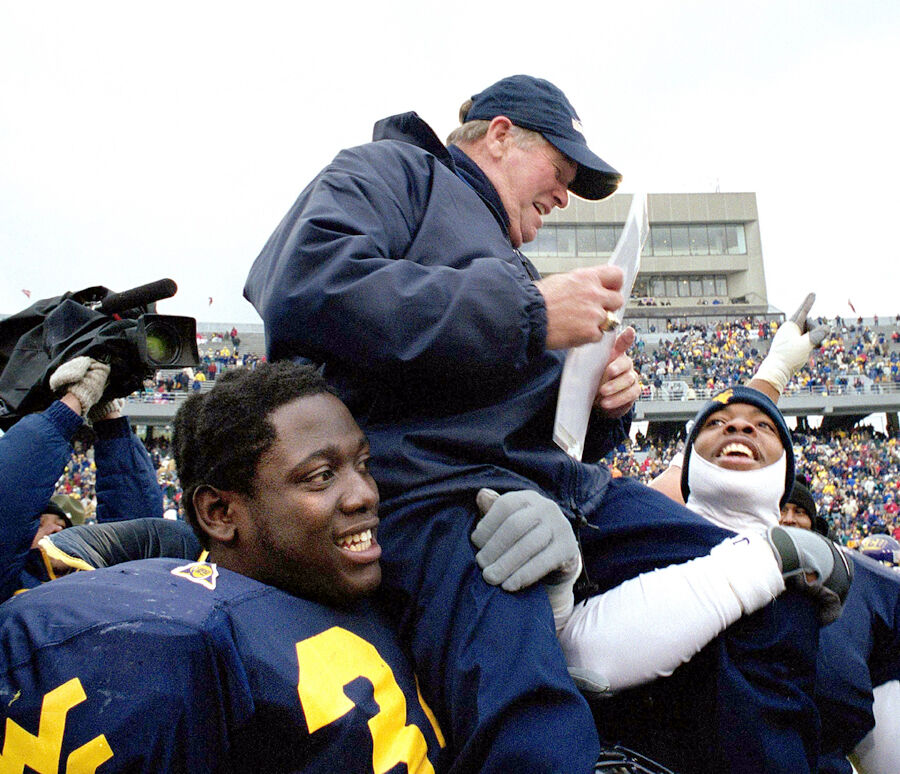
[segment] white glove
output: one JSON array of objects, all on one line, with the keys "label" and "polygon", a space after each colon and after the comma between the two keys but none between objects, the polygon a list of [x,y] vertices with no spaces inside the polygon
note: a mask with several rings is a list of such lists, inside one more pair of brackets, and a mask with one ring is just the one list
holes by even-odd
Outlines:
[{"label": "white glove", "polygon": [[581,558],[576,538],[568,520],[554,502],[534,491],[526,490],[509,492],[501,496],[489,489],[481,489],[475,501],[484,515],[470,537],[479,550],[476,559],[486,582],[492,585],[501,585],[504,590],[517,591],[542,579],[551,584],[574,583],[581,571]]},{"label": "white glove", "polygon": [[106,386],[110,371],[110,366],[87,356],[78,356],[58,367],[51,376],[49,384],[51,390],[56,392],[65,387],[67,392],[72,394],[81,403],[81,412],[84,416],[97,402],[101,397]]},{"label": "white glove", "polygon": [[806,317],[815,300],[815,293],[810,293],[792,317],[780,326],[773,339],[768,353],[753,377],[769,382],[781,395],[794,372],[806,364],[813,349],[821,345],[827,333],[827,328],[822,326],[809,329]]}]

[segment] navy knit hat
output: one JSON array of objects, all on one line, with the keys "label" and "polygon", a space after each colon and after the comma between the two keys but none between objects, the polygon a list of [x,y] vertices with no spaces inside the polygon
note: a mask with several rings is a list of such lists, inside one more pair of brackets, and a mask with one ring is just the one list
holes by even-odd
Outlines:
[{"label": "navy knit hat", "polygon": [[686,502],[690,492],[688,481],[689,460],[697,435],[710,415],[720,410],[726,405],[739,403],[752,405],[764,412],[774,422],[785,451],[786,459],[786,469],[785,488],[780,503],[781,507],[788,501],[795,477],[795,461],[793,451],[792,437],[783,417],[774,402],[761,392],[751,388],[737,386],[725,390],[715,395],[698,413],[694,419],[685,445],[681,481],[681,491]]},{"label": "navy knit hat", "polygon": [[546,140],[578,165],[577,173],[569,188],[575,194],[587,200],[601,200],[614,193],[623,176],[588,148],[580,120],[571,104],[560,89],[548,81],[525,75],[514,75],[499,81],[472,97],[472,103],[465,120],[490,120],[498,116],[507,116],[515,125],[540,133]]}]

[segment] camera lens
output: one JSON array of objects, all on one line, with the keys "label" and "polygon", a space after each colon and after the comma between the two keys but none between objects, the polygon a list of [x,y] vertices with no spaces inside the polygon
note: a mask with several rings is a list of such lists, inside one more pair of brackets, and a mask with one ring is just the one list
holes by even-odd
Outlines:
[{"label": "camera lens", "polygon": [[181,349],[180,339],[176,330],[170,326],[158,320],[149,324],[146,329],[146,348],[148,357],[154,365],[163,366],[175,363],[179,360]]}]

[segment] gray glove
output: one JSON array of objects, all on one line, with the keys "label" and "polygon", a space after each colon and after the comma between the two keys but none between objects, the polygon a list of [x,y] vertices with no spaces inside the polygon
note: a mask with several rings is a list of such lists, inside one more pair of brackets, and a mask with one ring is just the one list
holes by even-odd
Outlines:
[{"label": "gray glove", "polygon": [[820,346],[829,330],[823,326],[810,328],[807,318],[809,311],[815,300],[815,293],[810,293],[793,315],[780,326],[773,339],[768,353],[758,368],[754,376],[771,384],[779,393],[783,392],[792,375],[807,362],[812,351]]},{"label": "gray glove", "polygon": [[58,367],[51,376],[49,384],[51,390],[57,392],[63,389],[77,398],[81,405],[82,415],[86,415],[101,397],[106,386],[110,371],[110,366],[87,356],[78,356]]},{"label": "gray glove", "polygon": [[[832,622],[839,617],[851,585],[853,574],[853,565],[835,544],[817,533],[800,528],[775,526],[768,529],[767,539],[775,554],[786,583],[811,595],[818,603],[820,624],[824,625]],[[808,575],[815,575],[815,580],[809,580]]]},{"label": "gray glove", "polygon": [[501,496],[489,489],[481,489],[476,499],[479,508],[484,515],[470,537],[478,550],[476,559],[486,582],[492,585],[501,585],[505,591],[516,591],[543,580],[552,585],[573,584],[581,570],[581,557],[573,530],[568,520],[554,502],[534,491],[526,490],[509,492]]}]

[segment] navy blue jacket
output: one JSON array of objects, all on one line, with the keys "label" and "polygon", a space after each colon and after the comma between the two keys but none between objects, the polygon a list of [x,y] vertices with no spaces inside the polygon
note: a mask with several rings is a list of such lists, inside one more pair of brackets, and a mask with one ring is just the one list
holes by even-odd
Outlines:
[{"label": "navy blue jacket", "polygon": [[[39,525],[39,520],[73,451],[71,439],[84,421],[63,403],[56,401],[45,411],[26,416],[8,430],[0,439],[0,600],[6,599],[19,588],[34,586],[43,579],[36,571],[44,564],[38,560],[28,567],[30,546]],[[98,438],[94,446],[96,473],[97,516],[99,523],[146,517],[162,517],[162,498],[151,459],[138,438],[130,431],[127,418],[99,421],[95,426]]]},{"label": "navy blue jacket", "polygon": [[[610,476],[603,465],[576,463],[552,442],[552,427],[564,352],[545,350],[546,312],[533,265],[509,241],[506,217],[496,191],[474,163],[455,147],[449,152],[424,122],[411,112],[376,124],[375,142],[343,151],[306,187],[265,246],[251,269],[244,292],[264,320],[269,358],[301,358],[325,364],[325,374],[367,432],[373,448],[373,470],[388,509],[407,501],[444,496],[489,485],[499,490],[540,488],[569,511],[602,492]],[[589,459],[597,460],[625,435],[625,422],[593,421],[587,444]]]},{"label": "navy blue jacket", "polygon": [[872,689],[891,680],[900,679],[900,574],[856,552],[848,552],[854,563],[854,577],[841,617],[821,631],[817,671],[816,697],[822,720],[822,752],[820,766],[821,772],[850,772],[851,768],[845,757],[874,726]]},{"label": "navy blue jacket", "polygon": [[337,611],[210,564],[171,559],[149,559],[72,575],[14,598],[0,606],[0,748],[3,756],[30,770],[124,772],[302,772],[306,773],[441,772],[445,743],[436,721],[419,697],[411,668],[392,631],[367,601]]}]

